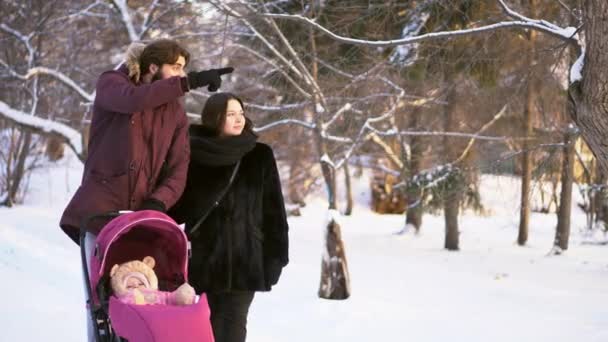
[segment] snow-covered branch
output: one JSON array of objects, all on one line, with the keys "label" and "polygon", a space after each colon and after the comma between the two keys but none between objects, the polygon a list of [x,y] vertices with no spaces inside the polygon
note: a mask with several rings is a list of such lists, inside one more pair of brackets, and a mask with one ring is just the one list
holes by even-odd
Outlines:
[{"label": "snow-covered branch", "polygon": [[582,72],[584,64],[585,53],[585,49],[583,47],[579,56],[570,69],[569,76],[570,84],[572,84],[578,81],[582,81]]},{"label": "snow-covered branch", "polygon": [[334,115],[329,121],[323,124],[323,129],[325,130],[329,128],[341,115],[352,108],[352,104],[348,102],[342,106]]},{"label": "snow-covered branch", "polygon": [[121,18],[127,30],[131,42],[135,42],[140,40],[140,36],[136,31],[133,23],[132,18],[129,12],[126,0],[112,0],[121,15]]},{"label": "snow-covered branch", "polygon": [[305,127],[309,129],[315,129],[316,125],[312,123],[309,123],[304,121],[293,119],[283,119],[285,120],[281,120],[270,123],[260,127],[255,128],[255,132],[262,132],[270,129],[280,125],[293,124],[299,125]]},{"label": "snow-covered branch", "polygon": [[387,119],[393,116],[397,109],[401,107],[400,98],[404,94],[402,93],[400,97],[395,100],[390,109],[386,112],[378,116],[374,117],[368,118],[362,126],[355,140],[347,150],[342,159],[336,164],[337,168],[342,167],[343,163],[347,162],[354,152],[360,143],[364,140],[365,134],[367,130],[373,130],[372,123],[376,123]]},{"label": "snow-covered branch", "polygon": [[[315,28],[335,40],[342,43],[356,45],[360,45],[372,47],[390,47],[452,37],[484,33],[501,29],[514,28],[524,28],[537,30],[548,34],[560,39],[577,44],[576,32],[576,28],[570,27],[563,28],[543,20],[534,20],[521,15],[510,9],[502,0],[498,0],[503,7],[507,12],[509,16],[517,18],[519,20],[506,21],[478,27],[456,30],[435,32],[398,39],[373,41],[371,40],[348,38],[337,34],[319,24],[314,20],[300,15],[267,13],[256,13],[256,16],[262,16],[268,18],[296,21]],[[240,19],[245,17],[237,13],[231,13]]]},{"label": "snow-covered branch", "polygon": [[44,67],[35,67],[30,69],[24,77],[28,79],[41,74],[52,76],[68,86],[77,92],[84,99],[89,102],[94,102],[95,93],[89,93],[82,88],[74,82],[71,78],[59,71],[51,69]]},{"label": "snow-covered branch", "polygon": [[246,103],[246,107],[249,108],[254,108],[258,110],[270,112],[282,111],[286,111],[303,108],[308,105],[310,105],[310,102],[306,101],[306,102],[286,104],[277,105],[275,106],[255,104],[256,103]]},{"label": "snow-covered branch", "polygon": [[26,129],[45,135],[49,135],[56,136],[63,140],[78,156],[82,160],[84,160],[84,153],[81,134],[74,129],[68,126],[52,120],[43,119],[20,111],[13,108],[4,102],[0,100],[0,115],[4,118],[17,125]]},{"label": "snow-covered branch", "polygon": [[472,138],[477,140],[498,141],[528,140],[531,140],[535,138],[523,138],[500,136],[490,136],[482,135],[471,133],[453,132],[433,131],[412,131],[406,130],[398,132],[392,129],[384,131],[380,130],[370,127],[370,130],[382,136],[394,136],[398,135],[407,136],[429,136],[444,137],[444,136],[460,138]]},{"label": "snow-covered branch", "polygon": [[508,16],[518,20],[534,24],[545,27],[552,32],[546,32],[548,33],[552,33],[557,36],[561,36],[561,38],[565,40],[569,40],[576,39],[575,37],[577,29],[573,27],[569,27],[563,28],[545,20],[539,20],[530,18],[523,15],[513,10],[508,7],[504,0],[498,0],[500,5]]}]

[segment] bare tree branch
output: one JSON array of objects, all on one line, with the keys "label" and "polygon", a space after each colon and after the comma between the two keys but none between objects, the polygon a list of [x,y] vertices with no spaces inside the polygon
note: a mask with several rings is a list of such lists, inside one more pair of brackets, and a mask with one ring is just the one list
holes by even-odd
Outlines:
[{"label": "bare tree branch", "polygon": [[158,0],[154,0],[149,6],[147,10],[141,25],[140,30],[141,33],[139,35],[140,38],[144,36],[145,32],[149,29],[150,20],[152,19],[153,15],[157,8],[158,4]]},{"label": "bare tree branch", "polygon": [[394,164],[398,166],[399,170],[403,168],[403,162],[390,146],[379,137],[376,133],[372,132],[369,135],[370,139],[384,150],[386,154]]},{"label": "bare tree branch", "polygon": [[[506,113],[507,105],[506,103],[499,112],[487,123],[478,130],[475,134],[475,135],[479,135],[491,126]],[[451,164],[456,164],[463,160],[466,156],[470,150],[477,139],[475,138],[471,138],[467,145],[460,156]]]},{"label": "bare tree branch", "polygon": [[28,51],[28,66],[32,65],[35,53],[35,51],[32,46],[30,41],[34,33],[31,33],[27,36],[18,31],[7,26],[5,23],[0,24],[0,28],[6,32],[14,36],[23,43]]},{"label": "bare tree branch", "polygon": [[246,46],[239,44],[233,44],[230,46],[234,46],[244,50],[260,59],[261,60],[271,65],[283,75],[289,83],[290,83],[303,95],[307,98],[311,98],[313,96],[301,87],[293,78],[278,65],[273,61],[252,49]]},{"label": "bare tree branch", "polygon": [[66,16],[62,16],[51,20],[50,23],[61,22],[68,22],[82,16],[93,17],[103,18],[107,18],[108,16],[107,14],[92,12],[90,11],[97,6],[102,6],[110,8],[108,4],[103,1],[98,0],[91,4],[90,4],[84,8]]},{"label": "bare tree branch", "polygon": [[298,68],[295,67],[291,61],[281,54],[271,42],[266,39],[264,35],[259,32],[253,25],[240,14],[231,8],[227,6],[222,3],[218,3],[210,2],[229,15],[240,18],[243,22],[271,51],[275,55],[299,77],[303,79],[304,77]]}]

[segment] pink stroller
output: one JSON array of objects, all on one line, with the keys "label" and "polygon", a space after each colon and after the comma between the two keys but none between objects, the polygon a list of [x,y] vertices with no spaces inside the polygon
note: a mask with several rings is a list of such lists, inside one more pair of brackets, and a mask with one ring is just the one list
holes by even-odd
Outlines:
[{"label": "pink stroller", "polygon": [[[163,213],[148,210],[123,214],[111,213],[93,216],[84,221],[80,236],[81,255],[85,279],[88,285],[87,300],[93,325],[96,341],[113,342],[121,341],[138,342],[154,341],[159,342],[214,342],[210,321],[210,313],[206,297],[203,293],[196,304],[183,306],[155,305],[135,305],[123,303],[110,294],[109,273],[113,265],[132,260],[140,260],[146,256],[153,256],[156,261],[155,271],[158,277],[160,290],[172,291],[187,280],[187,266],[189,255],[187,236],[174,221]],[[90,219],[113,218],[102,230],[96,239],[95,246],[88,270],[84,244],[85,228]]]}]

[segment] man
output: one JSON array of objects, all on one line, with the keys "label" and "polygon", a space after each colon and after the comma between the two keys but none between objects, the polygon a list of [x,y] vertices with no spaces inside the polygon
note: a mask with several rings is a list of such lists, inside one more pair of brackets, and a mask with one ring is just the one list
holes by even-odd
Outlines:
[{"label": "man", "polygon": [[[86,217],[111,211],[152,209],[164,212],[172,206],[182,194],[185,184],[189,160],[188,122],[185,111],[178,99],[191,89],[207,86],[209,91],[216,91],[221,85],[221,75],[233,72],[232,68],[216,69],[189,73],[185,78],[184,68],[190,60],[190,54],[174,40],[158,40],[146,46],[140,44],[132,45],[127,53],[127,62],[118,69],[105,72],[99,77],[96,88],[87,159],[84,166],[82,182],[64,212],[59,225],[74,242],[79,243],[79,228]],[[95,237],[106,221],[96,221],[88,224],[83,248],[88,262],[92,253]],[[94,340],[93,321],[87,309],[87,333],[89,342]]]},{"label": "man", "polygon": [[[184,189],[189,159],[188,123],[185,111],[178,99],[191,89],[207,86],[209,91],[216,91],[221,85],[221,75],[232,72],[233,68],[215,69],[185,74],[184,69],[190,58],[189,52],[173,40],[159,40],[147,45],[139,55],[143,45],[130,47],[128,62],[116,70],[104,72],[98,79],[94,103],[87,157],[84,167],[82,182],[63,214],[60,225],[64,232],[78,244],[79,228],[85,216],[111,211],[151,209],[165,211],[175,203]],[[86,231],[96,235],[102,227],[100,222],[91,222]]]}]

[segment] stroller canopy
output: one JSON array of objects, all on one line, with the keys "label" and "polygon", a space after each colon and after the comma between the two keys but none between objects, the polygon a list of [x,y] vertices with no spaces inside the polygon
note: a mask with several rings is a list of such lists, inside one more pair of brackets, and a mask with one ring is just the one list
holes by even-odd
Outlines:
[{"label": "stroller canopy", "polygon": [[[161,290],[174,290],[170,288],[162,288],[178,285],[187,280],[188,244],[186,235],[180,227],[168,216],[160,212],[149,210],[144,210],[121,215],[113,219],[105,226],[97,237],[94,252],[90,261],[90,279],[92,289],[96,289],[99,282],[104,275],[108,275],[114,265],[133,260],[141,260],[146,256],[153,256],[156,261],[155,272],[159,280],[159,286]],[[97,291],[92,291],[95,298]]]}]

